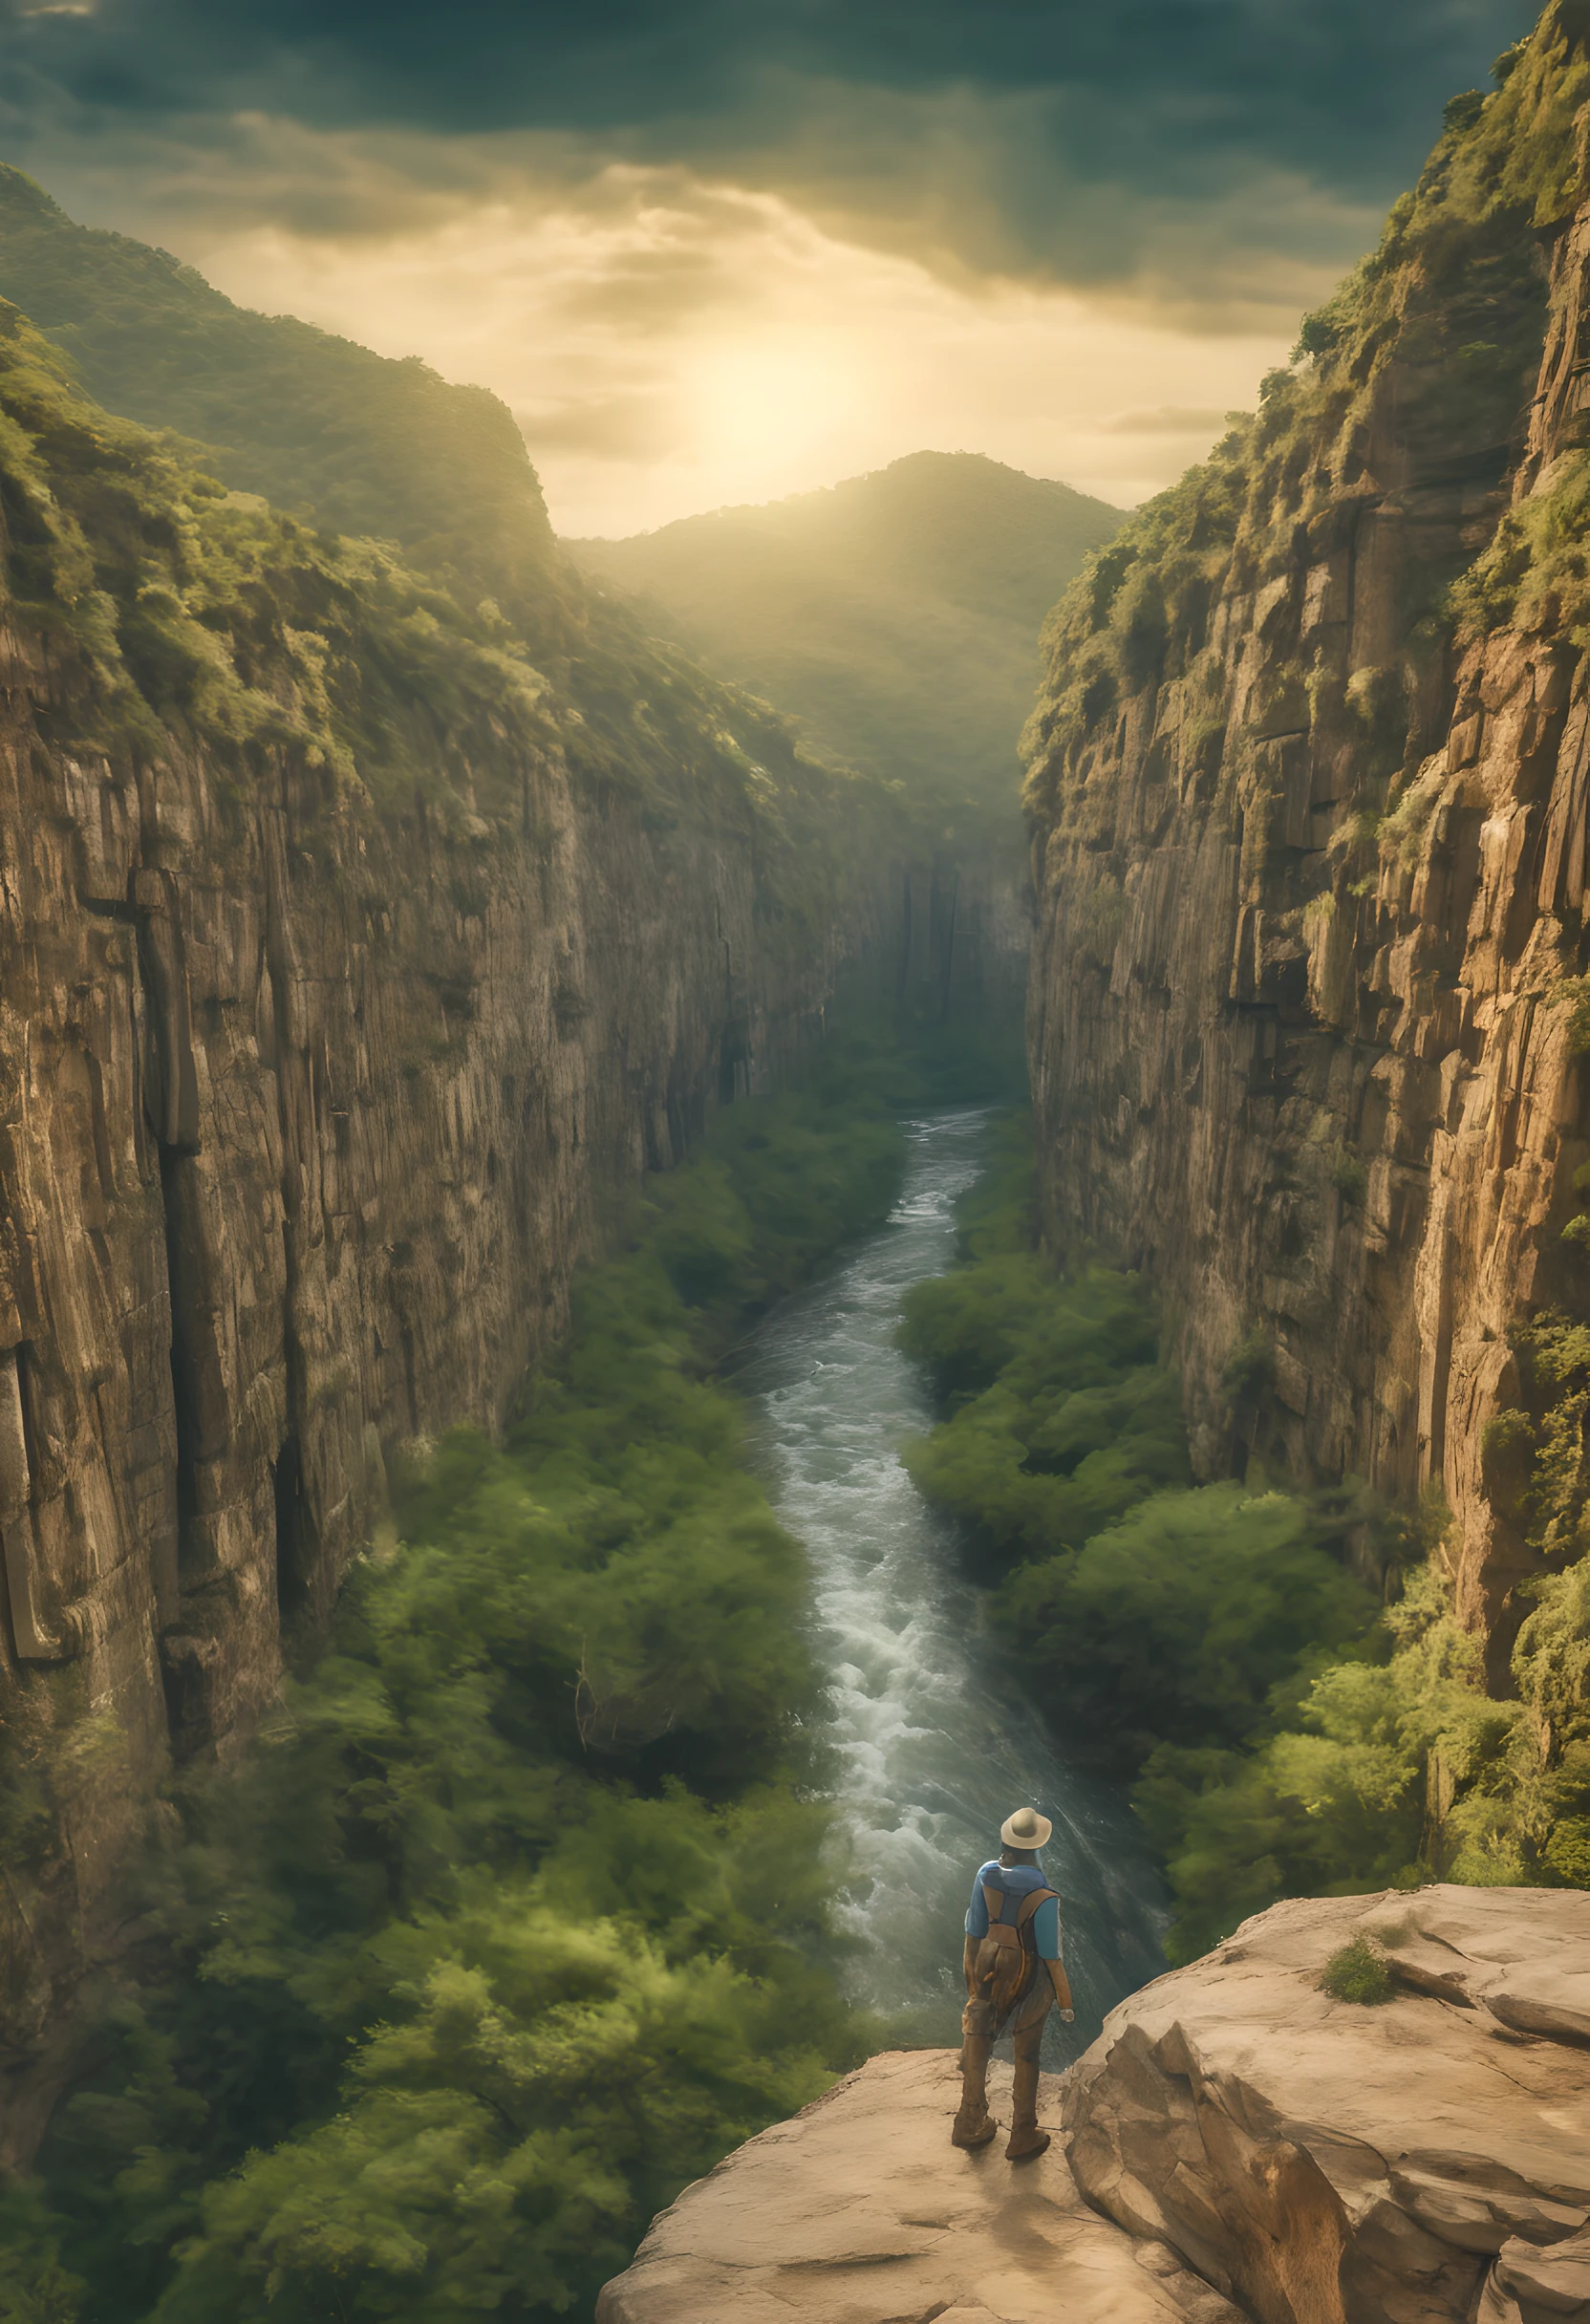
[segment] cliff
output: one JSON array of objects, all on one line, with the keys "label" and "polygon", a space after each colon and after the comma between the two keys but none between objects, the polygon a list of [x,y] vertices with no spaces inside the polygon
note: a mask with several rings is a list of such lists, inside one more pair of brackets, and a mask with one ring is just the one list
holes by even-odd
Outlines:
[{"label": "cliff", "polygon": [[1504,1676],[1523,1583],[1574,1539],[1584,1496],[1578,1360],[1561,1335],[1590,1311],[1587,1246],[1563,1233],[1580,1205],[1574,1175],[1590,1155],[1575,980],[1585,966],[1585,795],[1590,679],[1584,650],[1586,197],[1586,15],[1563,4],[1498,65],[1499,88],[1457,99],[1418,189],[1396,206],[1380,247],[1305,330],[1299,360],[1266,381],[1259,413],[1100,554],[1053,617],[1046,688],[1028,738],[1039,926],[1028,1023],[1050,1240],[1095,1242],[1145,1270],[1166,1295],[1202,1473],[1242,1474],[1250,1458],[1306,1482],[1364,1474],[1394,1499],[1436,1484],[1458,1517],[1460,1607]]},{"label": "cliff", "polygon": [[233,1752],[278,1683],[285,1643],[312,1636],[381,1510],[393,1452],[461,1421],[489,1425],[565,1317],[569,1276],[611,1189],[672,1159],[719,1098],[770,1083],[816,1035],[837,993],[892,985],[900,951],[900,866],[912,844],[897,802],[804,754],[771,714],[590,611],[571,584],[548,582],[564,656],[541,668],[497,605],[413,573],[387,549],[310,531],[87,401],[15,309],[0,308],[0,484],[6,589],[0,611],[0,1481],[4,1593],[0,2052],[25,2084],[9,2127],[24,2143],[70,1989],[115,1934],[118,1867],[173,1757]]},{"label": "cliff", "polygon": [[[708,2324],[795,2317],[875,2324],[904,2317],[1052,2324],[1533,2324],[1590,2317],[1590,1900],[1579,1894],[1434,1887],[1415,1894],[1293,1901],[1247,1922],[1215,1955],[1161,1979],[1113,2011],[1099,2040],[1064,2077],[1045,2077],[1040,2109],[1056,2141],[1038,2163],[1008,2165],[997,2146],[965,2155],[948,2144],[959,2079],[953,2052],[887,2054],[728,2159],[657,2219],[631,2269],[603,2291],[597,2324]],[[1320,1982],[1334,1955],[1356,1939],[1380,1954],[1390,1995],[1377,2007],[1331,1998]]]}]

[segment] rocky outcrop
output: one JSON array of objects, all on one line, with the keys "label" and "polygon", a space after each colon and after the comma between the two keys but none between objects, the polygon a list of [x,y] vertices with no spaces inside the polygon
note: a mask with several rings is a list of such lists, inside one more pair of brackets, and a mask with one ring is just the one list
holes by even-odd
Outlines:
[{"label": "rocky outcrop", "polygon": [[[602,2294],[598,2324],[698,2324],[804,2315],[826,2324],[999,2318],[1029,2324],[1185,2317],[1219,2324],[1537,2324],[1590,2317],[1590,1900],[1582,1893],[1445,1887],[1407,1894],[1287,1902],[1248,1923],[1215,1955],[1159,1980],[1113,2012],[1100,2039],[1065,2077],[1045,2081],[1042,2119],[1065,2132],[1038,2165],[1009,2166],[997,2147],[966,2156],[947,2142],[959,2080],[952,2053],[892,2054],[875,2059],[801,2115],[749,2142],[658,2218],[632,2268]],[[1356,1938],[1384,1952],[1393,1997],[1376,2006],[1332,2000],[1320,1987],[1327,1962]]]},{"label": "rocky outcrop", "polygon": [[[1102,557],[1056,617],[1049,689],[1031,735],[1039,928],[1029,1016],[1048,1231],[1058,1243],[1090,1240],[1148,1271],[1167,1296],[1202,1472],[1241,1474],[1250,1456],[1313,1482],[1358,1474],[1399,1499],[1437,1481],[1460,1522],[1464,1613],[1494,1637],[1498,1672],[1517,1622],[1516,1585],[1540,1560],[1484,1467],[1487,1424],[1523,1398],[1511,1340],[1521,1318],[1549,1305],[1584,1313],[1590,1286],[1583,1248],[1561,1240],[1589,1143],[1582,1063],[1560,984],[1582,968],[1590,683],[1578,613],[1559,589],[1509,620],[1536,542],[1582,529],[1582,511],[1558,500],[1586,438],[1582,362],[1590,223],[1574,113],[1589,90],[1581,11],[1554,8],[1497,94],[1460,112],[1379,250],[1304,333],[1311,360],[1267,382],[1261,413]],[[1485,584],[1444,594],[1507,519],[1513,543]]]},{"label": "rocky outcrop", "polygon": [[[1100,2039],[1068,2077],[1064,2107],[1074,2174],[1085,2197],[1132,2234],[1161,2241],[1260,2324],[1537,2324],[1545,2315],[1590,2317],[1590,1899],[1581,1893],[1441,1887],[1403,1895],[1285,1902],[1244,1925],[1215,1955],[1161,1979],[1112,2013]],[[1395,1993],[1380,2007],[1331,2000],[1319,1987],[1326,1961],[1358,1937],[1383,1949]]]},{"label": "rocky outcrop", "polygon": [[[932,2051],[880,2055],[798,2116],[752,2140],[655,2220],[631,2269],[604,2289],[596,2324],[917,2324],[929,2318],[977,2324],[1236,2324],[1237,2311],[1187,2270],[1166,2245],[1142,2245],[1089,2208],[1080,2195],[1058,2141],[1044,2157],[1017,2168],[996,2147],[963,2155],[947,2144],[960,2082],[954,2053]],[[1041,2086],[1041,2113],[1057,2122],[1060,2082],[1050,2076]],[[1009,2120],[1008,2070],[994,2070],[990,2097]]]}]

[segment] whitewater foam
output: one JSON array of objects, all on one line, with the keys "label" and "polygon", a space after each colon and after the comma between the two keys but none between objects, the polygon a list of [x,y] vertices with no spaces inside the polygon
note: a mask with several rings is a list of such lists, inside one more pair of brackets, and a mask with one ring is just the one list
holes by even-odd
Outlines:
[{"label": "whitewater foam", "polygon": [[960,1574],[953,1528],[922,1501],[897,1455],[901,1440],[933,1425],[925,1382],[893,1344],[905,1289],[954,1261],[954,1206],[983,1168],[989,1115],[961,1109],[910,1124],[911,1164],[899,1202],[887,1224],[846,1256],[826,1279],[765,1318],[736,1371],[753,1406],[755,1452],[782,1520],[806,1545],[814,1567],[818,1642],[829,1681],[826,1731],[849,1878],[841,1897],[841,1918],[858,1943],[851,1983],[858,2001],[907,2020],[917,2039],[957,2038],[962,1914],[976,1866],[997,1849],[999,1821],[1024,1800],[1038,1805],[1056,1826],[1044,1863],[1062,1895],[1077,2021],[1069,2030],[1051,2020],[1052,2063],[1081,2054],[1109,2006],[1163,1969],[1161,1888],[1124,1797],[1071,1766],[1022,1699],[1008,1666],[981,1625],[978,1594]]}]

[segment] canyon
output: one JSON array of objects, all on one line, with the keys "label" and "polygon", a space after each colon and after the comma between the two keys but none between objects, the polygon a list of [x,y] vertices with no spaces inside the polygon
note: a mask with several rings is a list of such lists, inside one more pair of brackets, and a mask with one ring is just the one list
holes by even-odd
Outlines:
[{"label": "canyon", "polygon": [[[656,543],[558,545],[512,418],[490,398],[295,324],[245,314],[164,253],[78,228],[15,172],[0,173],[0,2016],[1,2163],[26,2165],[68,2077],[96,1983],[161,1934],[127,1878],[141,1844],[178,1840],[183,1775],[239,1766],[292,1671],[312,1664],[351,1571],[398,1569],[392,1494],[462,1424],[500,1439],[569,1325],[577,1268],[614,1245],[635,1188],[691,1154],[720,1108],[796,1084],[838,1027],[959,1028],[992,1047],[1025,973],[1030,925],[1004,831],[943,770],[913,799],[909,721],[876,761],[804,740],[786,665],[669,624],[603,584],[657,559]],[[1497,1697],[1536,1584],[1584,1549],[1590,1399],[1590,957],[1583,933],[1590,813],[1590,9],[1558,0],[1486,95],[1457,99],[1421,184],[1210,462],[1124,525],[1085,506],[1087,565],[1051,617],[1026,789],[1037,921],[1027,1014],[1045,1250],[1126,1265],[1152,1286],[1182,1379],[1195,1476],[1363,1496],[1347,1559],[1389,1595],[1418,1508]],[[1586,1897],[1550,1859],[1557,1886],[1293,1897],[1110,2012],[1102,2039],[1046,2094],[1057,2144],[1030,2174],[948,2149],[952,2054],[886,2052],[685,2191],[601,2299],[602,2324],[735,2316],[1263,2318],[1263,2324],[1530,2324],[1587,2313]],[[665,1759],[548,1773],[511,1844],[411,1890],[371,1837],[387,1812],[350,1720],[322,1821],[384,1893],[376,1935],[458,1924],[425,1990],[443,2042],[462,1986],[497,2009],[465,1889],[501,1875],[505,1927],[565,1838],[582,1845],[616,1799],[731,1854],[742,1802],[723,1778],[685,1804]],[[665,1900],[639,1940],[617,1884],[585,1914],[627,1969],[758,1985]],[[417,1990],[384,1956],[349,2033],[373,2077]],[[814,2040],[800,2080],[741,2100],[709,2157],[839,2069]],[[561,1713],[577,1698],[510,1591],[502,1632]],[[1381,2008],[1334,1998],[1321,1980],[1354,1943],[1385,1968]],[[481,2117],[542,2167],[480,2034]],[[949,1263],[951,1173],[910,1180],[925,1244]],[[281,2134],[310,2184],[335,2098],[319,2088]],[[1542,1715],[1524,1735],[1528,1774],[1554,1781],[1583,1736]],[[935,456],[890,487],[984,493],[988,477]],[[1424,1765],[1433,1869],[1455,1780],[1441,1742]],[[526,2088],[540,2075],[551,2007],[507,2045]],[[888,1255],[854,1298],[893,1346]],[[1157,1943],[1149,1871],[1131,1894],[1138,1976]],[[1558,1655],[1562,1697],[1583,1706],[1582,1627]],[[792,1906],[786,1972],[833,1899]],[[300,1984],[262,1942],[239,1978]],[[645,2157],[646,2211],[686,2174]],[[829,1381],[835,1444],[864,1433]],[[858,1492],[900,1466],[880,1439]],[[1590,1843],[1564,1777],[1560,1823]]]}]

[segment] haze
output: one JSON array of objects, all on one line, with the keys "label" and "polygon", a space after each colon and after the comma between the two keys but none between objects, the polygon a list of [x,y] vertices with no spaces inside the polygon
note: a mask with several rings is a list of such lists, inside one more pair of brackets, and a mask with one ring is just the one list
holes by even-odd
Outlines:
[{"label": "haze", "polygon": [[498,392],[519,419],[564,533],[623,535],[726,503],[764,500],[870,470],[918,448],[977,451],[1128,506],[1173,480],[1292,348],[1300,318],[1371,238],[1386,201],[1417,166],[1451,91],[1476,80],[1527,17],[1511,0],[1418,0],[1395,12],[1314,0],[1139,0],[1127,9],[944,0],[925,11],[731,8],[509,8],[483,0],[445,12],[277,0],[227,21],[176,0],[109,0],[0,16],[0,155],[35,174],[76,217],[160,242],[246,304],[294,314]]}]

